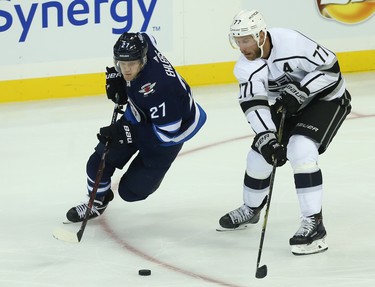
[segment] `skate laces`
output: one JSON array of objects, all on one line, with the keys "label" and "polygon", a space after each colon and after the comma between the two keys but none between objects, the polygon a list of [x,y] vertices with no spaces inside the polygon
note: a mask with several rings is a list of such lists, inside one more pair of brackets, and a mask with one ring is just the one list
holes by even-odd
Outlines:
[{"label": "skate laces", "polygon": [[[76,210],[79,217],[82,218],[85,216],[86,211],[88,207],[88,203],[83,203],[77,206],[76,205]],[[100,214],[99,210],[101,209],[100,206],[101,204],[102,206],[102,202],[95,199],[89,215],[96,214],[98,217]]]},{"label": "skate laces", "polygon": [[247,205],[243,204],[242,206],[228,213],[233,223],[240,223],[248,220],[252,218],[254,214],[253,210],[249,207]]},{"label": "skate laces", "polygon": [[298,230],[295,234],[294,236],[306,236],[313,231],[316,227],[316,222],[314,218],[312,217],[307,217],[301,216],[302,221],[301,224],[300,228]]}]

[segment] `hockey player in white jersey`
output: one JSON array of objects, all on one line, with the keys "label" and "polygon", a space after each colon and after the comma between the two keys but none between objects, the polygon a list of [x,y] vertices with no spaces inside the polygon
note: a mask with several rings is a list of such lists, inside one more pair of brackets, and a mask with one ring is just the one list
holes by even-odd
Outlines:
[{"label": "hockey player in white jersey", "polygon": [[[239,102],[248,122],[255,133],[253,144],[247,156],[247,164],[243,188],[243,205],[220,218],[219,224],[225,229],[233,229],[240,228],[246,224],[258,223],[261,210],[266,202],[274,159],[278,167],[289,161],[293,170],[295,187],[301,211],[301,226],[289,241],[293,254],[300,255],[317,253],[329,249],[325,240],[327,232],[323,224],[322,211],[323,180],[321,171],[318,165],[318,158],[327,148],[351,109],[351,97],[345,85],[336,56],[333,52],[298,32],[290,29],[278,28],[267,29],[266,24],[261,14],[256,10],[239,12],[234,18],[230,30],[230,38],[232,45],[238,47],[242,54],[235,66],[234,73],[239,83]],[[280,145],[276,135],[280,122],[282,109],[286,111],[285,123]]]}]

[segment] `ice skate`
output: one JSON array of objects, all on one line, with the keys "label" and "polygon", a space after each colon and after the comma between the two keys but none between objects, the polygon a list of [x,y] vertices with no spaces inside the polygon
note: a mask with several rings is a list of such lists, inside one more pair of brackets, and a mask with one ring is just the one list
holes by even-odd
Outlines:
[{"label": "ice skate", "polygon": [[[103,213],[107,207],[109,202],[113,200],[114,196],[112,190],[109,190],[105,196],[94,200],[93,205],[88,218],[89,220],[97,217]],[[86,211],[88,207],[88,202],[86,203],[82,203],[76,206],[77,207],[72,207],[67,213],[66,215],[67,219],[71,222],[82,222],[84,218]]]},{"label": "ice skate", "polygon": [[307,217],[302,217],[302,221],[300,227],[293,237],[291,238],[289,242],[292,247],[292,253],[295,255],[305,255],[318,253],[326,251],[329,248],[325,241],[326,235],[326,231],[322,220],[322,216],[321,211],[320,213]]},{"label": "ice skate", "polygon": [[219,221],[221,228],[218,228],[217,231],[233,230],[237,230],[246,228],[248,224],[255,224],[259,221],[261,209],[263,208],[267,200],[267,196],[259,207],[255,208],[250,207],[245,204],[221,217]]}]

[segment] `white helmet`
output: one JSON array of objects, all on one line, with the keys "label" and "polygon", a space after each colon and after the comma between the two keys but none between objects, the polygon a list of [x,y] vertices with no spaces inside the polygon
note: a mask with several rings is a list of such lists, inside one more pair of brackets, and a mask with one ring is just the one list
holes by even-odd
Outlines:
[{"label": "white helmet", "polygon": [[232,36],[242,36],[253,35],[255,40],[259,41],[259,33],[262,31],[266,32],[266,24],[264,20],[262,15],[256,10],[252,10],[248,11],[244,10],[236,14],[230,27],[230,32]]},{"label": "white helmet", "polygon": [[251,35],[256,41],[263,54],[263,46],[265,42],[265,39],[261,46],[259,42],[260,38],[260,32],[263,31],[267,35],[267,29],[266,24],[262,16],[259,11],[255,10],[242,10],[234,16],[233,21],[230,27],[230,31],[229,36],[231,45],[234,47],[233,43],[235,42],[233,37],[238,37]]}]

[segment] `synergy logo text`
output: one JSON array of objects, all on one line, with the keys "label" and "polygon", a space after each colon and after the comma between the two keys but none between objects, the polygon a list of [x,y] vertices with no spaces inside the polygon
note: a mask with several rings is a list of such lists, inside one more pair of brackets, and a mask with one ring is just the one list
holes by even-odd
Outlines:
[{"label": "synergy logo text", "polygon": [[[16,23],[22,27],[19,39],[19,42],[26,42],[31,27],[38,27],[45,29],[53,26],[62,27],[67,25],[78,26],[82,26],[90,24],[101,24],[102,18],[110,16],[113,21],[121,25],[112,28],[112,34],[121,34],[131,29],[133,24],[135,8],[140,11],[143,18],[141,27],[135,27],[140,32],[146,31],[153,13],[157,0],[85,0],[63,1],[42,1],[31,3],[28,1],[22,1],[0,0],[0,33],[5,32],[10,32]],[[145,2],[149,3],[148,6]]]}]

